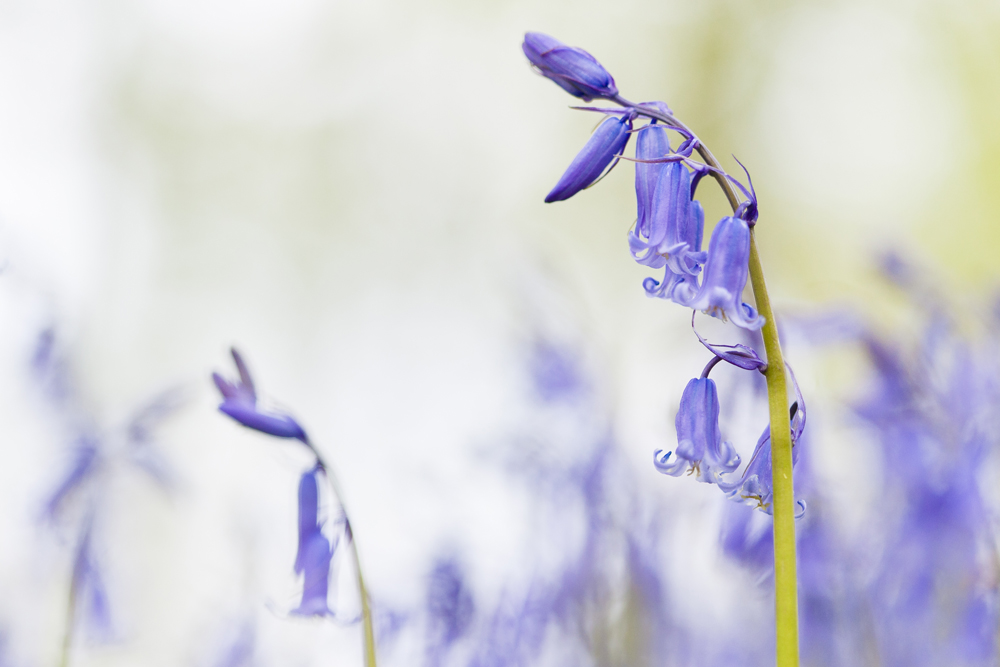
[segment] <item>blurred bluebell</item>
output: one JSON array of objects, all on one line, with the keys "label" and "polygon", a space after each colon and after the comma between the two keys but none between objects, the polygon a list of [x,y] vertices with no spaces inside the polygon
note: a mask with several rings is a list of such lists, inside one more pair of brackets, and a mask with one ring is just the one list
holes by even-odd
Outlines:
[{"label": "blurred bluebell", "polygon": [[742,301],[742,296],[749,274],[750,230],[745,220],[734,216],[726,216],[716,225],[711,238],[702,284],[696,295],[685,305],[722,319],[727,319],[740,327],[748,329],[758,329],[764,325],[764,319],[753,308]]},{"label": "blurred bluebell", "polygon": [[102,575],[97,565],[92,542],[92,517],[88,519],[77,547],[72,571],[71,594],[73,600],[74,617],[71,622],[83,624],[85,630],[89,636],[105,641],[112,637],[113,631],[109,602]]},{"label": "blurred bluebell", "polygon": [[710,483],[719,483],[722,474],[731,472],[739,466],[741,460],[730,442],[723,442],[718,423],[720,409],[715,382],[708,377],[691,379],[684,389],[675,421],[678,443],[676,450],[663,454],[662,449],[654,452],[654,464],[659,472],[676,477],[685,472],[696,475],[699,481]]},{"label": "blurred bluebell", "polygon": [[318,477],[324,473],[318,465],[301,476],[298,492],[298,546],[294,568],[295,573],[303,576],[304,582],[302,597],[299,606],[293,610],[294,615],[321,616],[332,615],[328,602],[330,571],[331,562],[336,546],[323,533],[319,515],[320,503]]},{"label": "blurred bluebell", "polygon": [[589,101],[594,98],[614,97],[618,92],[613,78],[595,58],[582,49],[568,46],[553,37],[537,32],[527,32],[522,45],[523,52],[537,71],[554,82],[573,96]]},{"label": "blurred bluebell", "polygon": [[580,395],[585,390],[576,359],[566,349],[545,340],[537,339],[532,346],[530,365],[532,384],[539,398],[546,402],[571,399]]},{"label": "blurred bluebell", "polygon": [[620,155],[630,139],[632,126],[632,114],[625,113],[619,116],[611,116],[604,119],[558,181],[556,185],[544,199],[548,203],[565,200],[596,182],[610,165],[613,169],[616,155]]},{"label": "blurred bluebell", "polygon": [[454,558],[442,558],[436,562],[429,576],[426,597],[426,610],[428,619],[427,636],[426,663],[431,666],[440,665],[449,649],[470,630],[475,611],[474,599],[466,583],[462,569]]},{"label": "blurred bluebell", "polygon": [[238,351],[234,347],[231,352],[239,374],[239,379],[234,382],[225,379],[217,373],[213,373],[212,378],[223,397],[223,401],[218,409],[246,427],[280,438],[294,438],[308,444],[307,436],[301,426],[288,414],[264,410],[259,407],[257,396],[252,378],[246,365]]}]

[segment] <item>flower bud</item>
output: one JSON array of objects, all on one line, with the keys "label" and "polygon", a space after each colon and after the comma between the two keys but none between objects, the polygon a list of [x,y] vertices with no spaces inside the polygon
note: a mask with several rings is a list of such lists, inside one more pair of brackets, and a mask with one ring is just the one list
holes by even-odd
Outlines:
[{"label": "flower bud", "polygon": [[608,117],[599,125],[583,148],[577,155],[550,193],[545,198],[546,203],[565,200],[594,183],[601,175],[614,158],[624,150],[629,140],[633,117],[626,115],[621,117]]},{"label": "flower bud", "polygon": [[607,98],[617,96],[618,90],[612,77],[594,57],[584,50],[566,45],[554,38],[541,33],[528,32],[521,47],[531,63],[541,74],[550,79],[569,93],[588,102],[595,98]]}]

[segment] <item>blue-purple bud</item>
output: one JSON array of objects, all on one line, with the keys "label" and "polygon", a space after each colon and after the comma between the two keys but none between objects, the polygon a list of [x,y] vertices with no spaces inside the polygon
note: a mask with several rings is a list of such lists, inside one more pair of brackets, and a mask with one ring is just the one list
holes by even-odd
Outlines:
[{"label": "blue-purple bud", "polygon": [[595,98],[609,98],[617,95],[618,90],[612,77],[594,57],[582,49],[568,46],[553,37],[538,32],[527,32],[522,45],[523,51],[534,67],[543,75],[556,83],[567,92],[588,102]]},{"label": "blue-purple bud", "polygon": [[720,410],[716,386],[713,380],[706,378],[696,378],[689,381],[683,393],[675,422],[678,444],[676,450],[662,455],[662,449],[654,452],[654,464],[659,472],[677,477],[685,471],[697,475],[697,480],[709,483],[719,483],[721,474],[733,472],[740,465],[740,459],[731,442],[723,442],[718,423]]},{"label": "blue-purple bud", "polygon": [[223,397],[223,401],[219,406],[219,410],[244,426],[279,438],[294,438],[308,444],[307,436],[301,426],[288,414],[260,410],[257,401],[257,397],[252,378],[242,356],[233,348],[231,352],[240,376],[239,381],[233,382],[225,379],[217,373],[213,373],[213,380]]},{"label": "blue-purple bud", "polygon": [[295,573],[304,575],[304,584],[301,603],[292,613],[300,615],[323,616],[331,614],[328,603],[330,565],[334,551],[329,540],[322,532],[319,520],[319,494],[317,477],[322,471],[318,466],[303,474],[300,480],[298,495],[298,547],[294,569]]},{"label": "blue-purple bud", "polygon": [[747,222],[738,217],[726,216],[718,223],[713,231],[702,285],[695,297],[685,305],[724,320],[728,319],[738,326],[750,330],[756,330],[764,326],[765,320],[750,306],[742,302],[742,293],[747,281],[750,246],[750,230]]},{"label": "blue-purple bud", "polygon": [[550,193],[545,198],[546,203],[568,199],[597,180],[616,156],[622,153],[628,143],[632,126],[632,116],[628,114],[620,117],[608,117],[599,125],[583,148],[577,155]]}]

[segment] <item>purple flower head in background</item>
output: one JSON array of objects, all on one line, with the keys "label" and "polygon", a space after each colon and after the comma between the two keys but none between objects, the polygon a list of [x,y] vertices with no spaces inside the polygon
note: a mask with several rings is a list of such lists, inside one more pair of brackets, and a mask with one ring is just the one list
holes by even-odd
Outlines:
[{"label": "purple flower head in background", "polygon": [[333,615],[328,606],[330,567],[336,544],[331,545],[330,540],[322,533],[322,524],[319,518],[319,492],[318,477],[323,471],[318,465],[301,476],[298,492],[298,546],[294,569],[295,573],[304,576],[304,584],[301,603],[292,613],[299,615],[316,616]]},{"label": "purple flower head in background", "polygon": [[625,148],[629,140],[632,127],[632,115],[627,112],[620,116],[611,116],[602,121],[551,191],[545,198],[546,203],[566,200],[596,182],[601,176],[612,162]]},{"label": "purple flower head in background", "polygon": [[475,612],[475,604],[471,593],[467,585],[461,568],[455,560],[449,559],[438,560],[429,576],[426,603],[428,615],[427,640],[427,665],[440,665],[448,649],[469,631]]},{"label": "purple flower head in background", "polygon": [[219,410],[246,427],[280,438],[294,438],[308,444],[307,436],[301,426],[288,414],[261,410],[258,406],[257,396],[251,376],[246,365],[238,351],[232,348],[231,352],[239,374],[239,380],[232,382],[225,379],[217,373],[213,373],[213,380],[223,396],[223,402],[219,405]]},{"label": "purple flower head in background", "polygon": [[711,238],[703,282],[696,296],[686,305],[724,320],[728,319],[738,326],[746,329],[755,330],[762,327],[766,321],[752,307],[742,302],[742,293],[747,281],[749,271],[750,231],[746,221],[736,216],[726,216],[716,225]]},{"label": "purple flower head in background", "polygon": [[522,45],[523,52],[537,71],[554,82],[570,94],[589,102],[594,98],[609,98],[617,95],[618,91],[613,78],[595,58],[582,49],[568,46],[553,37],[538,32],[527,32]]},{"label": "purple flower head in background", "polygon": [[710,483],[719,483],[722,474],[731,472],[739,466],[741,460],[730,442],[723,442],[718,423],[720,409],[716,386],[713,380],[703,377],[690,380],[683,393],[675,422],[678,441],[677,449],[662,456],[662,449],[654,452],[654,464],[659,472],[676,477],[687,471],[691,474],[696,474],[699,481]]}]

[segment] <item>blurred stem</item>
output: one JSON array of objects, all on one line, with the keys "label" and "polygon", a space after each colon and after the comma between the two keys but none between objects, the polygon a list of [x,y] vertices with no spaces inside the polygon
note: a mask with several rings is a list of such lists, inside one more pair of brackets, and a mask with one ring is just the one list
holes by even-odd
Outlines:
[{"label": "blurred stem", "polygon": [[[767,320],[761,331],[765,347],[767,366],[765,374],[768,392],[772,456],[776,636],[777,644],[776,667],[799,667],[798,639],[797,578],[792,465],[792,442],[785,370],[774,314],[769,299],[755,236],[755,227],[751,227],[749,269],[751,284],[758,311]],[[721,187],[735,212],[740,204],[739,197],[718,161],[707,148],[699,142],[696,149],[706,164],[713,168],[711,174]],[[624,107],[633,109],[639,114],[690,132],[689,128],[670,114],[663,113],[656,109],[635,104],[617,96],[611,100]]]},{"label": "blurred stem", "polygon": [[58,667],[68,667],[72,644],[76,613],[76,572],[77,568],[74,562],[73,573],[71,579],[68,596],[64,634],[58,662]]},{"label": "blurred stem", "polygon": [[[366,667],[377,667],[376,660],[375,638],[370,603],[362,572],[361,563],[350,520],[345,508],[344,510],[348,536],[353,560],[357,574],[358,587],[362,610],[364,663]],[[316,456],[317,462],[324,472],[334,494],[343,509],[344,508],[343,497],[339,484],[332,470],[325,462],[312,444],[307,443]]]}]

